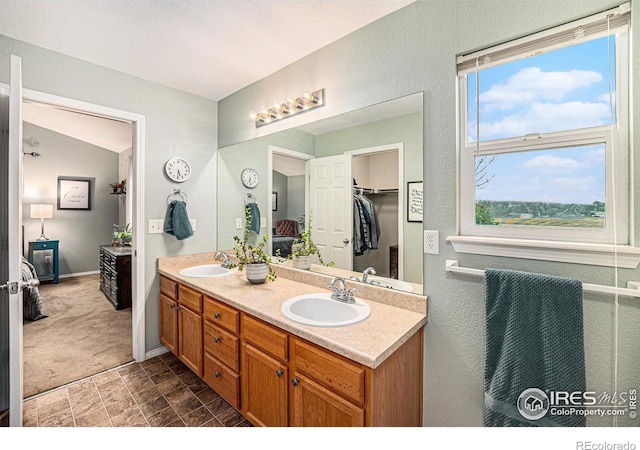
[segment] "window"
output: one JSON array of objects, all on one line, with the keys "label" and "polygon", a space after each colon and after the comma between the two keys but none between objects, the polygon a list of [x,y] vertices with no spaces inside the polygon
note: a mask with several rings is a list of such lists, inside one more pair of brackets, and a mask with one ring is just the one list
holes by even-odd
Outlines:
[{"label": "window", "polygon": [[530,36],[458,58],[460,174],[460,235],[611,244],[628,244],[628,106],[629,92],[628,36],[629,4],[624,4],[612,10]]}]

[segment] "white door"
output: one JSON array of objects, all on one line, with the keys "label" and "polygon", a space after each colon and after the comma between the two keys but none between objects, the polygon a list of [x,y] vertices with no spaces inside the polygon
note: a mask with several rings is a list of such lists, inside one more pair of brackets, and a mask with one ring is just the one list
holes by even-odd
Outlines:
[{"label": "white door", "polygon": [[325,262],[334,261],[335,267],[348,270],[352,270],[352,239],[353,235],[352,204],[352,197],[351,155],[339,155],[325,158],[317,158],[310,161],[310,212],[312,220],[312,237],[319,249]]},{"label": "white door", "polygon": [[21,58],[11,55],[10,87],[8,92],[4,88],[0,94],[0,105],[2,140],[0,145],[2,164],[5,168],[2,178],[1,197],[2,216],[0,252],[0,263],[3,288],[0,292],[0,317],[8,317],[8,321],[2,320],[0,340],[2,349],[0,364],[3,368],[0,374],[2,392],[0,392],[0,414],[8,417],[8,425],[13,426],[22,426],[22,294],[21,271],[22,245],[21,237],[22,217],[21,199],[22,195],[22,156],[21,152],[22,136],[22,120],[21,115],[22,97]]}]

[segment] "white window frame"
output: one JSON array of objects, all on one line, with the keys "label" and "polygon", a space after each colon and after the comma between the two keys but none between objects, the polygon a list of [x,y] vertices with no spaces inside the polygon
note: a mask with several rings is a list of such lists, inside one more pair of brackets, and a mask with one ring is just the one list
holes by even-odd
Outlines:
[{"label": "white window frame", "polygon": [[[618,249],[610,250],[611,246],[629,245],[631,237],[629,230],[632,223],[629,178],[629,138],[630,68],[629,32],[627,21],[611,29],[611,38],[616,40],[615,68],[616,86],[615,116],[618,122],[614,125],[559,132],[547,133],[533,137],[518,137],[480,142],[468,142],[469,132],[467,86],[467,74],[489,67],[524,58],[538,42],[561,31],[570,37],[559,43],[553,40],[536,50],[550,50],[577,44],[606,36],[608,25],[603,28],[602,21],[613,13],[629,14],[628,3],[614,9],[514,41],[470,54],[458,58],[457,104],[458,112],[458,236],[451,236],[447,240],[453,243],[455,251],[466,253],[497,254],[490,249],[498,240],[501,246],[513,244],[513,251],[500,251],[499,255],[518,257],[523,247],[539,249],[546,246],[551,249],[548,255],[539,255],[532,259],[563,260],[558,254],[558,250],[570,247],[591,247],[601,251],[617,253]],[[606,148],[606,207],[605,228],[601,230],[555,227],[475,225],[475,156],[479,156],[589,145],[595,143],[604,143]],[[588,36],[573,39],[572,30],[579,26],[589,29]],[[600,22],[599,28],[588,28],[592,23]],[[486,55],[499,55],[494,60]],[[518,54],[513,48],[523,50]]]}]

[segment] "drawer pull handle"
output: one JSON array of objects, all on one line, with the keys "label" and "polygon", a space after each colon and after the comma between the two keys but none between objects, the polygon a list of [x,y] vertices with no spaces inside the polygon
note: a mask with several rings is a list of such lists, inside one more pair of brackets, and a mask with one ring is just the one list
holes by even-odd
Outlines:
[{"label": "drawer pull handle", "polygon": [[284,371],[282,369],[278,369],[277,371],[276,369],[276,373],[277,377],[281,377],[283,375]]},{"label": "drawer pull handle", "polygon": [[216,377],[217,378],[221,376],[221,373],[217,371],[214,373],[215,378]]},{"label": "drawer pull handle", "polygon": [[297,378],[293,378],[291,381],[291,383],[294,385],[292,386],[297,386],[299,383],[299,379]]},{"label": "drawer pull handle", "polygon": [[218,336],[214,337],[214,342],[216,343],[220,342],[220,337],[216,337]]},{"label": "drawer pull handle", "polygon": [[220,317],[220,313],[214,313],[214,318],[216,318],[216,319]]}]

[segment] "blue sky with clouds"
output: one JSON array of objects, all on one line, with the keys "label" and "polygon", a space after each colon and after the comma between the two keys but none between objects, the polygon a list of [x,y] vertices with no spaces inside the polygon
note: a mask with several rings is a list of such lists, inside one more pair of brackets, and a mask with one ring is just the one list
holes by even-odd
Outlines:
[{"label": "blue sky with clouds", "polygon": [[[504,64],[480,71],[480,141],[523,136],[530,133],[543,133],[611,124],[611,117],[609,103],[609,74],[607,52],[607,37]],[[492,179],[485,188],[476,190],[476,199],[534,201],[569,203],[592,203],[596,200],[604,202],[605,158],[604,145],[554,150],[537,151],[498,156],[488,169]],[[468,74],[469,142],[476,142],[475,72]],[[609,41],[613,50],[614,39]],[[611,89],[615,93],[613,79]]]}]

